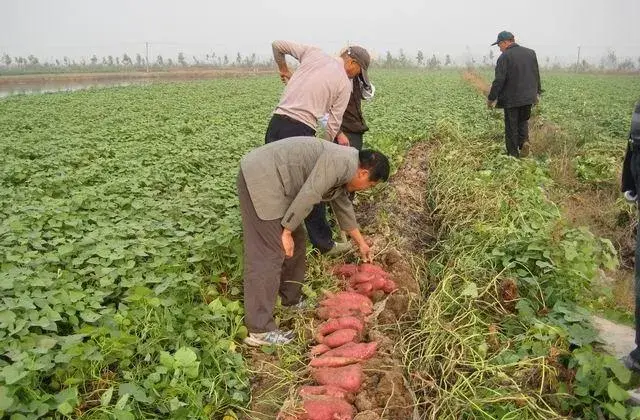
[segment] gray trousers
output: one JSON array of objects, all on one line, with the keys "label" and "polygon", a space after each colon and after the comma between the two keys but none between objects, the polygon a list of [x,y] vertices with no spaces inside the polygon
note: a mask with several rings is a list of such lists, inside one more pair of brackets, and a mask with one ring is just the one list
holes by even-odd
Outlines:
[{"label": "gray trousers", "polygon": [[250,333],[256,333],[272,331],[277,328],[273,316],[276,300],[279,293],[283,305],[288,306],[294,305],[300,301],[302,284],[304,280],[306,264],[305,233],[302,223],[292,234],[294,241],[294,255],[290,258],[285,258],[281,237],[283,228],[281,224],[281,219],[269,220],[263,220],[259,218],[252,203],[242,171],[240,170],[237,183],[243,229],[244,255],[244,270],[243,274],[244,290],[245,323]]}]

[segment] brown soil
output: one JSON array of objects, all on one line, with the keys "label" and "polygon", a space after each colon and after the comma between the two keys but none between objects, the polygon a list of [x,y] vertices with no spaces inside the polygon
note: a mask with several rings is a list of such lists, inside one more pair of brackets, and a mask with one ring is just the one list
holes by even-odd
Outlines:
[{"label": "brown soil", "polygon": [[246,413],[241,418],[244,420],[272,420],[276,418],[282,407],[282,402],[286,400],[294,390],[295,385],[285,380],[285,376],[282,372],[279,366],[280,362],[277,354],[266,354],[259,349],[248,349],[249,353],[245,355],[249,367],[253,374],[251,378],[251,392],[252,398],[250,406]]},{"label": "brown soil", "polygon": [[16,75],[4,75],[0,76],[0,86],[29,85],[36,85],[46,83],[57,82],[61,83],[68,82],[105,82],[130,81],[186,80],[207,79],[241,77],[252,76],[262,74],[271,74],[276,73],[272,70],[228,69],[189,68],[191,69],[170,69],[166,71],[152,71],[148,73],[144,71],[89,73],[66,73],[44,74]]},{"label": "brown soil", "polygon": [[489,95],[490,87],[488,82],[474,71],[467,70],[463,72],[463,79],[473,86],[481,93],[485,96]]}]

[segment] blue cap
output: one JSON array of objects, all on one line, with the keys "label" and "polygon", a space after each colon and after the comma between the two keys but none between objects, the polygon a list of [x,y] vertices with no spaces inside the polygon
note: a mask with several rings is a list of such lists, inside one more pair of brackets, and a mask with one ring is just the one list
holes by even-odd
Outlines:
[{"label": "blue cap", "polygon": [[514,36],[511,32],[505,31],[503,31],[499,33],[497,37],[497,41],[490,45],[496,45],[500,42],[510,40],[514,40]]}]

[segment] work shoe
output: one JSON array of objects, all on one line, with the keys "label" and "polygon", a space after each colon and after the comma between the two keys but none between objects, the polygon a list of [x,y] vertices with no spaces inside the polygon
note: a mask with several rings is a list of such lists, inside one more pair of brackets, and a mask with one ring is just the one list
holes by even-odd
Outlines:
[{"label": "work shoe", "polygon": [[309,309],[310,306],[307,300],[301,299],[299,302],[293,305],[288,306],[286,307],[294,310],[301,311],[308,309]]},{"label": "work shoe", "polygon": [[335,242],[335,245],[328,251],[327,251],[325,255],[331,256],[335,256],[343,254],[352,250],[352,244],[349,242]]},{"label": "work shoe", "polygon": [[640,373],[640,362],[639,362],[630,356],[632,355],[626,355],[620,359],[621,363],[628,369],[636,373]]},{"label": "work shoe", "polygon": [[251,333],[244,339],[244,343],[248,345],[256,347],[264,345],[282,345],[287,344],[291,342],[293,338],[293,331],[273,330],[275,331],[271,331],[262,333]]}]

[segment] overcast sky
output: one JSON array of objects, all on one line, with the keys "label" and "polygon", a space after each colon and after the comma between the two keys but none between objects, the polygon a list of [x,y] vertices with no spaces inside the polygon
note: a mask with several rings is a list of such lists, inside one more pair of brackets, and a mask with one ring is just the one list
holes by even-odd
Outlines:
[{"label": "overcast sky", "polygon": [[536,50],[540,59],[560,57],[567,61],[576,56],[578,46],[582,46],[582,57],[601,56],[611,47],[619,57],[640,57],[640,0],[550,0],[501,2],[497,1],[455,0],[424,1],[414,0],[371,0],[367,1],[327,0],[323,1],[205,0],[0,0],[0,52],[16,56],[36,55],[43,61],[66,56],[77,59],[84,57],[145,53],[145,42],[150,42],[150,58],[153,62],[158,54],[175,57],[180,50],[189,58],[193,55],[201,57],[208,53],[229,54],[231,60],[238,52],[266,57],[270,56],[270,42],[275,39],[289,39],[320,46],[330,52],[336,52],[348,42],[363,45],[375,55],[384,55],[388,49],[395,55],[401,47],[412,58],[419,49],[427,56],[450,54],[457,58],[471,51],[475,56],[488,53],[498,32],[505,29],[514,33],[518,42]]}]

